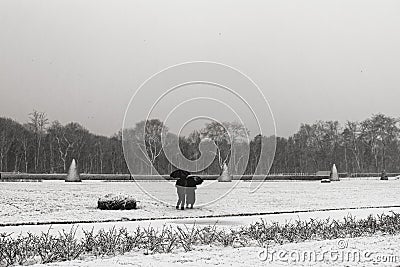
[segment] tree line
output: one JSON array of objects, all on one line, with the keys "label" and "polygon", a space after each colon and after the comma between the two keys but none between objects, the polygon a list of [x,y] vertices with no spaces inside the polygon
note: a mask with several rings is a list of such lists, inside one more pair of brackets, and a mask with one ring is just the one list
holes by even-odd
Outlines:
[{"label": "tree line", "polygon": [[398,118],[394,118],[381,114],[377,114],[360,122],[355,122],[347,121],[344,125],[340,125],[338,121],[319,121],[313,124],[302,124],[298,132],[288,138],[277,138],[277,147],[274,165],[274,171],[279,172],[312,172],[318,170],[327,170],[334,162],[341,172],[356,173],[363,173],[380,172],[384,170],[388,172],[400,172],[400,145],[399,141],[400,131]]},{"label": "tree line", "polygon": [[[57,121],[50,122],[44,112],[33,111],[29,116],[28,123],[21,124],[9,118],[0,118],[0,172],[52,173],[65,173],[74,157],[77,161],[81,172],[86,173],[129,173],[128,165],[138,173],[150,173],[153,165],[159,174],[167,174],[175,168],[168,160],[162,145],[161,134],[166,134],[168,140],[177,140],[180,151],[188,160],[196,160],[200,158],[199,145],[205,138],[212,141],[216,148],[212,164],[201,173],[204,174],[219,174],[226,163],[232,172],[249,174],[260,173],[265,174],[270,167],[270,173],[314,173],[319,170],[329,170],[334,162],[340,172],[358,173],[367,172],[400,172],[400,130],[399,119],[381,114],[376,114],[360,122],[347,121],[343,126],[337,121],[321,121],[311,124],[302,124],[297,132],[287,138],[256,135],[248,141],[249,131],[237,122],[211,123],[205,125],[203,129],[193,131],[189,136],[176,136],[160,121],[156,119],[140,122],[130,129],[121,130],[117,133],[109,137],[93,134],[81,125],[74,122],[63,125]],[[127,166],[122,146],[123,142],[135,141],[142,145],[141,150],[143,154],[129,160]],[[260,159],[262,143],[275,150],[275,158]],[[257,173],[256,166],[261,166]]]},{"label": "tree line", "polygon": [[108,137],[98,135],[91,133],[78,123],[73,122],[63,125],[59,121],[54,121],[50,123],[45,113],[34,111],[29,115],[29,119],[27,123],[21,124],[9,118],[0,118],[0,171],[7,172],[50,173],[62,173],[66,172],[73,158],[77,160],[81,172],[90,173],[127,173],[128,171],[123,156],[121,142],[121,133]]}]

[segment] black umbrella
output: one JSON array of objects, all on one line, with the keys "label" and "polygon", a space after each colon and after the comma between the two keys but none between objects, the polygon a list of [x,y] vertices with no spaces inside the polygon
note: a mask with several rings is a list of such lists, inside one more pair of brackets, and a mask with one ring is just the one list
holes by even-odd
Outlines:
[{"label": "black umbrella", "polygon": [[196,187],[194,186],[198,185],[202,184],[203,180],[203,179],[198,176],[190,176],[188,177],[187,178],[187,186],[190,187]]},{"label": "black umbrella", "polygon": [[170,175],[171,178],[185,178],[190,175],[190,172],[183,170],[180,169],[173,171]]}]

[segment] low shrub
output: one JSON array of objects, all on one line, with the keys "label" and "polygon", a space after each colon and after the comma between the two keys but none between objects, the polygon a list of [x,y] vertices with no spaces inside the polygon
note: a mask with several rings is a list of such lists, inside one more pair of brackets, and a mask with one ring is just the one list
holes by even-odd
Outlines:
[{"label": "low shrub", "polygon": [[117,195],[113,194],[109,194],[98,199],[98,208],[104,210],[127,210],[136,209],[137,207],[137,201],[132,197],[128,195],[123,195],[119,194]]}]

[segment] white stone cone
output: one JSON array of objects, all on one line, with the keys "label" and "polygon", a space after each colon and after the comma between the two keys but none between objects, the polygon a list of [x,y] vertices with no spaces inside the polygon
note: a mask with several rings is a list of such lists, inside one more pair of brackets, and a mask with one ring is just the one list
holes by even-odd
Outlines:
[{"label": "white stone cone", "polygon": [[73,159],[68,172],[67,177],[65,181],[68,182],[81,182],[80,176],[78,172],[76,163],[75,159]]},{"label": "white stone cone", "polygon": [[230,182],[232,181],[232,177],[229,172],[228,167],[225,162],[225,164],[223,166],[223,171],[220,177],[218,177],[218,182]]},{"label": "white stone cone", "polygon": [[333,181],[338,181],[340,180],[339,177],[337,169],[335,164],[333,164],[332,169],[331,176],[330,180]]}]

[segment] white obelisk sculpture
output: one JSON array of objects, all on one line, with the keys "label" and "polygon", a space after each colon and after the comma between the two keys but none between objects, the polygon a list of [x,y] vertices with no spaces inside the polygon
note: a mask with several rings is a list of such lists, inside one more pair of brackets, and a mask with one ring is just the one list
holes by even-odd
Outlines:
[{"label": "white obelisk sculpture", "polygon": [[331,173],[331,177],[330,180],[333,181],[338,181],[340,180],[339,177],[337,169],[335,164],[333,164]]},{"label": "white obelisk sculpture", "polygon": [[223,168],[223,169],[222,173],[220,177],[218,177],[218,182],[230,182],[232,181],[232,177],[229,172],[228,167],[226,163],[224,163]]},{"label": "white obelisk sculpture", "polygon": [[68,172],[67,177],[65,181],[66,182],[81,182],[81,179],[77,169],[77,167],[75,159],[73,159]]}]

